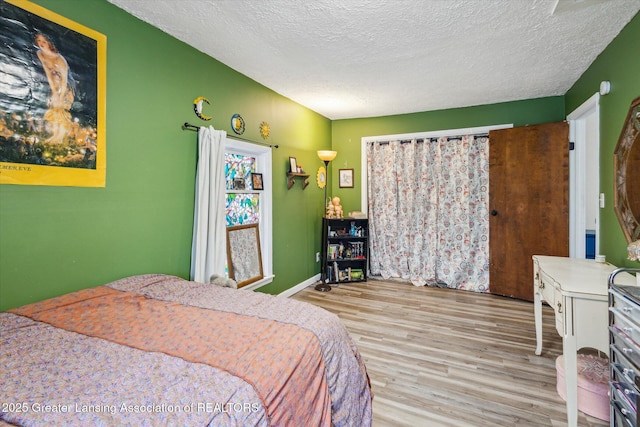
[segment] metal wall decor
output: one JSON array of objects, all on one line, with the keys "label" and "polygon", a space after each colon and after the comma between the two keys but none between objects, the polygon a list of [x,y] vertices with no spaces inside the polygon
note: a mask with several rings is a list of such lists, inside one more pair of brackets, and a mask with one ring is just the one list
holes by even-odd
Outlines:
[{"label": "metal wall decor", "polygon": [[317,174],[317,181],[318,187],[322,189],[325,188],[327,180],[326,171],[326,167],[322,166],[318,169]]},{"label": "metal wall decor", "polygon": [[212,117],[207,115],[202,114],[203,107],[203,103],[206,103],[210,105],[210,103],[208,99],[204,97],[200,96],[195,99],[194,98],[193,106],[196,116],[205,121],[211,120]]},{"label": "metal wall decor", "polygon": [[240,135],[244,133],[245,129],[245,124],[244,120],[240,114],[234,114],[231,118],[231,125],[232,131],[236,134]]},{"label": "metal wall decor", "polygon": [[270,127],[268,123],[264,121],[262,123],[261,121],[259,128],[261,137],[262,135],[263,139],[265,139],[269,138],[270,134]]}]

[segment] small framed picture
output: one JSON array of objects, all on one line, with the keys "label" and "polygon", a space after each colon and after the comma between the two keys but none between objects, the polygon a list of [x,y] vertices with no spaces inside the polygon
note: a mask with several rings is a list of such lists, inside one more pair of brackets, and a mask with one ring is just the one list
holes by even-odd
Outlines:
[{"label": "small framed picture", "polygon": [[245,190],[245,182],[244,178],[240,177],[236,177],[233,181],[233,189],[236,190]]},{"label": "small framed picture", "polygon": [[263,190],[263,178],[261,173],[252,173],[251,176],[252,182],[252,186],[253,190]]},{"label": "small framed picture", "polygon": [[297,173],[297,162],[295,157],[289,157],[290,168],[290,172],[293,173]]},{"label": "small framed picture", "polygon": [[353,179],[354,169],[339,169],[339,187],[342,188],[353,188],[354,184]]}]

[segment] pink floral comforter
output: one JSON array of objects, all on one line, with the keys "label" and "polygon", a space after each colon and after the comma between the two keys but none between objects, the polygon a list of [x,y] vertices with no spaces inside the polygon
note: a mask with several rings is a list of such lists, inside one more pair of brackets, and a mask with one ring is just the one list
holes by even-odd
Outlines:
[{"label": "pink floral comforter", "polygon": [[3,385],[0,389],[0,421],[17,425],[159,425],[324,426],[371,425],[371,393],[364,365],[355,346],[336,316],[311,305],[279,297],[212,286],[165,275],[143,275],[123,279],[101,287],[83,290],[0,314],[0,366]]}]

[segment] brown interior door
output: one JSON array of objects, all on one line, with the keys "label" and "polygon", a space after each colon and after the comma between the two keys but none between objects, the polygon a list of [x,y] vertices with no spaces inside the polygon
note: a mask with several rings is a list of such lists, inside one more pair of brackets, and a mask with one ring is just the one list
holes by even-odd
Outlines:
[{"label": "brown interior door", "polygon": [[490,156],[489,182],[490,230],[490,293],[533,301],[532,255],[569,256],[569,159],[568,124],[564,122],[537,125],[491,131],[489,136]]}]

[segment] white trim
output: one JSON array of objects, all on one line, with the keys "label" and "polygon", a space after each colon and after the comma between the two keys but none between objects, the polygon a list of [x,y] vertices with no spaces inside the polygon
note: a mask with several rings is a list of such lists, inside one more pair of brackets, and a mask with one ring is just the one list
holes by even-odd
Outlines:
[{"label": "white trim", "polygon": [[[585,207],[586,201],[586,176],[587,172],[586,159],[586,150],[593,150],[600,151],[600,119],[599,102],[600,94],[597,92],[567,116],[570,131],[569,138],[574,144],[574,150],[569,152],[569,243],[569,256],[583,258],[586,251],[585,237],[587,228]],[[596,118],[595,140],[591,145],[587,146],[586,118],[594,114]],[[599,253],[599,215],[596,217],[596,253]],[[599,177],[599,164],[597,170],[589,170],[589,174],[595,174]],[[578,206],[583,207],[578,210]],[[600,186],[598,178],[598,187]]]},{"label": "white trim", "polygon": [[263,184],[264,190],[261,191],[260,204],[260,244],[261,248],[264,278],[254,284],[243,288],[254,289],[269,283],[273,280],[273,239],[272,235],[273,231],[272,206],[272,151],[271,147],[254,144],[230,138],[226,138],[225,143],[225,151],[256,157],[257,165],[257,172],[263,173]]},{"label": "white trim", "polygon": [[275,276],[274,275],[270,275],[270,276],[263,277],[263,279],[261,279],[255,282],[241,288],[239,289],[242,290],[252,291],[259,288],[272,282]]},{"label": "white trim", "polygon": [[321,279],[321,276],[318,272],[318,274],[284,291],[277,296],[281,297],[289,297],[316,283]]},{"label": "white trim", "polygon": [[504,129],[509,128],[513,128],[513,123],[509,124],[505,124],[466,128],[453,129],[412,133],[372,136],[361,137],[361,211],[367,212],[368,199],[367,190],[367,152],[366,147],[367,143],[379,141],[420,139],[427,138],[436,138],[446,136],[471,135],[487,133],[492,130]]}]

